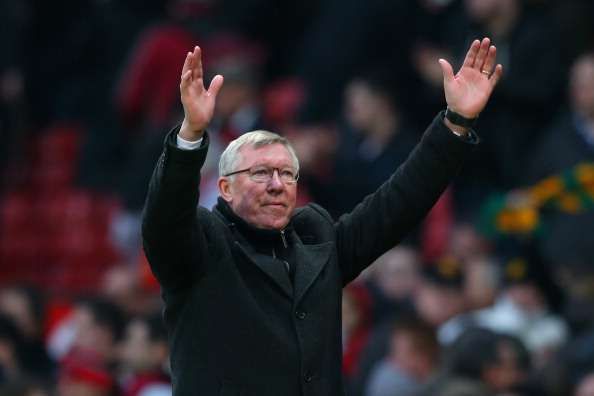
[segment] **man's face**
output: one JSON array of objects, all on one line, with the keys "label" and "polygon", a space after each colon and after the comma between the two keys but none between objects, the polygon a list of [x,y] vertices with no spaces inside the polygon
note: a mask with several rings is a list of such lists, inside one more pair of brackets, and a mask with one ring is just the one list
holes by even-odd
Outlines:
[{"label": "man's face", "polygon": [[[221,195],[230,205],[235,213],[249,223],[259,228],[272,229],[283,229],[288,223],[296,203],[297,184],[288,184],[281,181],[279,173],[275,171],[271,180],[263,183],[252,180],[247,172],[237,174],[232,177],[221,177],[218,182]],[[282,169],[293,168],[292,157],[283,144],[272,144],[256,148],[245,146],[241,148],[239,160],[234,171],[259,166]]]}]

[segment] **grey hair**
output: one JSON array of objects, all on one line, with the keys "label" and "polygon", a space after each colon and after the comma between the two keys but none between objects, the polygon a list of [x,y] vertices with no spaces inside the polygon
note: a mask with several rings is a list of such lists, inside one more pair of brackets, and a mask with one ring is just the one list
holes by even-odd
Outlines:
[{"label": "grey hair", "polygon": [[254,148],[258,148],[266,145],[277,144],[282,144],[288,151],[292,159],[293,165],[297,173],[299,170],[299,162],[294,149],[287,139],[275,133],[263,130],[257,130],[255,131],[247,132],[229,143],[227,147],[221,155],[219,163],[219,176],[223,176],[232,172],[236,171],[235,167],[239,161],[241,148],[248,145]]}]

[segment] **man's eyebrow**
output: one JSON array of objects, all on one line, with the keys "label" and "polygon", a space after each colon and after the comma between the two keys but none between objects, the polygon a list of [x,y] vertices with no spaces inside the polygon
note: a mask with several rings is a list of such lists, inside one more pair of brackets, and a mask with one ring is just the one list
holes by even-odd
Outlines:
[{"label": "man's eyebrow", "polygon": [[292,163],[290,164],[283,165],[279,166],[275,166],[265,163],[259,163],[257,162],[248,167],[251,168],[261,166],[263,166],[271,168],[278,168],[282,169],[289,168],[293,169],[294,168]]}]

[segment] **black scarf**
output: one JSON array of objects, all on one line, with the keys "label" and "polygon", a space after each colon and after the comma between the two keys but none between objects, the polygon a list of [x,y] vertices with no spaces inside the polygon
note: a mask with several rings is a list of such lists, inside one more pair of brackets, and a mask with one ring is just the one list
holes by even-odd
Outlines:
[{"label": "black scarf", "polygon": [[257,227],[249,223],[235,213],[225,200],[219,197],[214,209],[220,213],[226,220],[229,227],[235,230],[239,235],[243,239],[253,247],[258,253],[273,257],[285,263],[288,267],[290,278],[293,279],[294,273],[294,261],[292,237],[293,229],[291,222],[282,230],[265,229]]}]

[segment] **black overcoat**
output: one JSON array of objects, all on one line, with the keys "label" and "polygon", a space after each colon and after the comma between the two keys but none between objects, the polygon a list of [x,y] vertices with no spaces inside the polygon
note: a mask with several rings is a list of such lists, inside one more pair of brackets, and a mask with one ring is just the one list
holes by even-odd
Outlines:
[{"label": "black overcoat", "polygon": [[267,396],[330,396],[343,394],[341,374],[342,343],[341,338],[341,290],[375,259],[399,242],[425,215],[454,176],[477,139],[473,133],[469,139],[460,139],[446,128],[439,113],[409,158],[389,180],[348,214],[334,222],[324,209],[314,204],[296,209],[291,221],[292,229],[287,238],[295,253],[294,283],[290,281],[283,266],[273,260],[262,260],[240,239],[220,214],[198,206],[200,171],[206,157],[208,138],[207,134],[198,150],[181,150],[175,144],[176,128],[168,135],[150,184],[142,225],[144,248],[153,271],[160,283],[165,304],[164,319],[169,330],[174,396],[218,395]]}]

